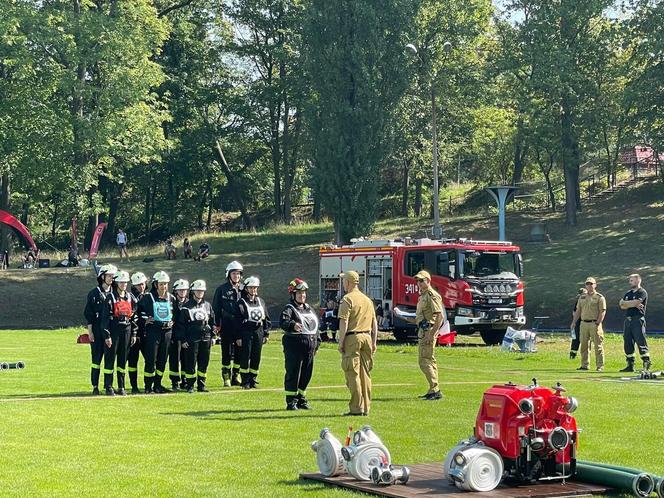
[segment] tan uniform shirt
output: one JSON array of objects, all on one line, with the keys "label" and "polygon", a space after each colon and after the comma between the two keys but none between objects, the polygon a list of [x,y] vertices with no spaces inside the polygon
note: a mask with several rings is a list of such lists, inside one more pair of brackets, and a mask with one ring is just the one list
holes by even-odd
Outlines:
[{"label": "tan uniform shirt", "polygon": [[580,311],[580,319],[583,321],[596,321],[598,318],[601,311],[606,311],[606,301],[603,295],[596,292],[591,295],[580,295],[577,306]]},{"label": "tan uniform shirt", "polygon": [[339,320],[346,320],[348,325],[347,332],[371,332],[373,323],[376,319],[374,306],[372,301],[357,288],[352,291],[344,295],[341,301],[338,314]]},{"label": "tan uniform shirt", "polygon": [[420,295],[418,301],[416,311],[416,323],[418,327],[423,320],[426,320],[431,325],[434,321],[434,314],[438,313],[442,313],[444,318],[444,310],[441,296],[434,289],[430,288]]}]

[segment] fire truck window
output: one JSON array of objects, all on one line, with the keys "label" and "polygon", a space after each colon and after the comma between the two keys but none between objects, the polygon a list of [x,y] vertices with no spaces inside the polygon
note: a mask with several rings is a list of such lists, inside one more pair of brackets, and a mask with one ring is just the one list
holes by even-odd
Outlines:
[{"label": "fire truck window", "polygon": [[456,278],[456,251],[439,251],[436,255],[436,274],[440,276],[444,276],[449,277],[453,279]]},{"label": "fire truck window", "polygon": [[405,263],[406,263],[405,273],[409,276],[415,276],[420,270],[424,269],[425,253],[423,252],[418,252],[412,251],[407,253],[406,259]]}]

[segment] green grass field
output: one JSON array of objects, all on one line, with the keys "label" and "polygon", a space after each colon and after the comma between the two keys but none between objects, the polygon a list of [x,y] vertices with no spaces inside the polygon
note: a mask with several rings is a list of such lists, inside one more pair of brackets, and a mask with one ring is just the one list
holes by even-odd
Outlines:
[{"label": "green grass field", "polygon": [[[89,347],[75,344],[79,328],[54,331],[0,331],[0,361],[26,360],[25,371],[0,371],[0,488],[3,496],[144,496],[295,497],[350,496],[354,494],[298,480],[299,472],[316,470],[315,457],[309,446],[323,426],[342,439],[349,425],[371,424],[388,447],[397,465],[442,461],[449,448],[470,434],[483,391],[492,384],[510,381],[528,384],[533,376],[547,387],[560,380],[581,403],[576,417],[581,428],[580,458],[641,468],[664,475],[664,452],[661,433],[664,381],[619,383],[617,370],[623,365],[621,340],[614,335],[607,339],[607,372],[575,372],[576,363],[567,359],[567,340],[559,336],[542,339],[537,355],[505,354],[494,348],[478,347],[478,338],[463,338],[464,347],[437,350],[445,399],[439,402],[419,401],[416,397],[427,389],[419,371],[415,347],[382,340],[375,360],[373,413],[367,418],[345,418],[348,397],[335,346],[325,344],[319,352],[309,394],[314,410],[307,412],[285,412],[282,390],[283,360],[279,334],[274,333],[264,351],[259,390],[222,389],[219,379],[219,348],[215,349],[210,370],[210,393],[115,397],[89,397]],[[657,367],[664,361],[664,340],[652,340],[654,362]]]}]

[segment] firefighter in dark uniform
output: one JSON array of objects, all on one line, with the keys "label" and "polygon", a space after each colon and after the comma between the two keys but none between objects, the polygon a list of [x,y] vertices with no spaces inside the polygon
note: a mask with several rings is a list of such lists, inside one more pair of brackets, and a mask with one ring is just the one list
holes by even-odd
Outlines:
[{"label": "firefighter in dark uniform", "polygon": [[197,280],[192,283],[190,297],[178,314],[178,320],[183,331],[182,348],[182,353],[188,393],[193,393],[194,384],[197,380],[197,391],[202,392],[207,392],[206,384],[207,370],[209,364],[211,347],[214,343],[213,329],[214,325],[214,313],[210,304],[204,298],[206,290],[206,282],[202,280]]},{"label": "firefighter in dark uniform", "polygon": [[217,288],[213,297],[212,306],[215,317],[215,332],[220,337],[222,372],[222,377],[224,388],[241,384],[239,371],[240,367],[239,360],[239,349],[235,344],[239,336],[239,329],[241,320],[238,305],[241,295],[241,283],[243,271],[243,267],[238,261],[233,261],[226,266],[226,281]]},{"label": "firefighter in dark uniform", "polygon": [[167,291],[170,278],[164,271],[159,271],[153,275],[152,290],[142,298],[138,307],[138,312],[145,320],[146,337],[144,379],[146,394],[153,393],[164,393],[171,392],[162,385],[162,379],[165,369],[172,332],[174,314],[177,304],[175,297]]},{"label": "firefighter in dark uniform", "polygon": [[439,387],[437,362],[435,356],[435,348],[439,332],[446,319],[446,314],[440,294],[431,287],[431,276],[429,272],[422,270],[415,275],[415,279],[418,285],[420,294],[418,299],[415,318],[404,318],[408,321],[417,325],[418,335],[418,345],[419,365],[429,385],[429,391],[419,399],[430,400],[438,400],[443,397]]},{"label": "firefighter in dark uniform", "polygon": [[287,286],[291,300],[281,313],[280,326],[284,332],[282,340],[285,362],[285,377],[284,382],[287,410],[311,409],[306,397],[306,390],[313,374],[314,357],[320,346],[321,340],[319,330],[319,322],[316,312],[306,303],[308,284],[300,278],[296,278]]},{"label": "firefighter in dark uniform", "polygon": [[575,327],[578,320],[581,320],[580,331],[580,343],[581,365],[577,370],[589,371],[589,346],[591,342],[594,344],[596,361],[596,368],[598,372],[603,371],[605,358],[603,345],[604,339],[604,334],[602,324],[606,314],[606,301],[603,295],[596,291],[597,284],[594,277],[588,277],[585,282],[585,286],[587,293],[580,296],[577,305],[570,328]]},{"label": "firefighter in dark uniform", "polygon": [[184,338],[184,331],[178,319],[180,311],[189,299],[189,282],[184,279],[177,279],[173,285],[173,292],[177,302],[177,305],[174,311],[174,325],[169,350],[169,377],[171,381],[172,390],[176,391],[180,388],[184,389],[187,387],[184,372],[184,365],[181,348],[181,343]]},{"label": "firefighter in dark uniform", "polygon": [[99,267],[97,278],[98,286],[88,293],[84,314],[87,324],[87,333],[90,341],[91,351],[91,382],[93,389],[92,395],[99,395],[100,364],[104,354],[105,343],[103,339],[102,322],[102,313],[108,294],[111,290],[114,275],[117,269],[114,265],[106,264]]},{"label": "firefighter in dark uniform", "polygon": [[630,290],[626,293],[619,303],[620,308],[625,311],[625,317],[623,337],[624,339],[624,350],[626,357],[627,365],[620,372],[633,372],[635,364],[635,342],[638,347],[644,370],[649,372],[651,363],[646,336],[646,319],[645,319],[648,296],[646,290],[641,287],[641,277],[637,274],[633,274],[629,276]]},{"label": "firefighter in dark uniform", "polygon": [[[145,345],[145,319],[136,312],[136,339],[129,348],[128,357],[128,363],[127,370],[132,390],[132,394],[136,394],[140,393],[138,386],[138,367],[139,355],[145,357],[144,351]],[[131,291],[137,303],[141,300],[145,293],[146,289],[147,277],[141,272],[137,272],[131,275]]]},{"label": "firefighter in dark uniform", "polygon": [[240,372],[243,389],[249,389],[256,388],[263,345],[268,341],[270,326],[270,318],[264,301],[258,295],[258,290],[260,286],[260,280],[254,275],[244,280],[243,285],[242,296],[238,305],[241,318],[239,339],[236,340],[236,344],[240,349]]},{"label": "firefighter in dark uniform", "polygon": [[119,271],[115,277],[112,291],[108,295],[102,313],[102,326],[105,344],[104,361],[104,387],[106,395],[114,396],[113,383],[114,368],[117,360],[117,393],[124,396],[127,394],[125,390],[125,379],[127,355],[130,344],[135,343],[137,331],[135,315],[137,306],[135,298],[127,288],[130,280],[129,274],[125,271]]},{"label": "firefighter in dark uniform", "polygon": [[[581,322],[577,320],[575,328],[571,329],[572,336],[569,355],[570,359],[575,359],[577,355],[580,345],[580,326]],[[573,310],[572,317],[577,310],[578,298],[582,295],[588,294],[585,288],[580,288],[578,291]]]}]

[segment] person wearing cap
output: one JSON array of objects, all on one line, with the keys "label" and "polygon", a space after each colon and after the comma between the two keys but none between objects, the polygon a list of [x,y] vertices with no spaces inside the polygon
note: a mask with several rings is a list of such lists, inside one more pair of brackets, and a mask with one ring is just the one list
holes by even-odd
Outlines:
[{"label": "person wearing cap", "polygon": [[370,373],[373,367],[373,356],[376,350],[378,328],[373,301],[359,290],[359,274],[353,270],[340,274],[345,293],[341,301],[339,309],[339,329],[338,336],[339,344],[338,349],[342,356],[342,367],[351,396],[349,403],[349,412],[345,415],[354,416],[369,415],[371,402],[371,378]]},{"label": "person wearing cap", "polygon": [[598,372],[603,371],[604,367],[604,348],[603,348],[604,336],[602,325],[606,312],[606,301],[603,295],[596,291],[597,281],[592,277],[588,277],[585,282],[586,294],[579,297],[576,310],[574,314],[570,329],[576,326],[577,321],[581,320],[580,331],[580,340],[581,366],[576,370],[589,370],[589,346],[590,342],[594,343],[596,362],[596,368]]},{"label": "person wearing cap", "polygon": [[175,297],[167,291],[170,278],[166,272],[158,271],[153,275],[151,291],[142,298],[138,306],[138,313],[145,319],[146,337],[144,379],[146,394],[155,393],[165,393],[170,391],[163,387],[162,383],[172,332],[174,314],[177,304]]},{"label": "person wearing cap", "polygon": [[645,319],[648,296],[646,290],[641,287],[642,280],[639,274],[631,274],[629,278],[630,289],[619,302],[619,306],[625,313],[625,318],[623,335],[624,343],[624,350],[627,363],[626,367],[620,370],[622,372],[633,372],[635,363],[635,342],[638,347],[644,370],[649,372],[651,365],[650,355],[646,335],[646,319]]},{"label": "person wearing cap", "polygon": [[[136,339],[130,346],[127,359],[127,371],[131,386],[131,393],[136,394],[140,393],[138,385],[138,362],[141,355],[145,358],[145,320],[138,312],[135,314],[136,320]],[[141,272],[137,272],[131,275],[131,284],[132,282],[131,292],[138,304],[146,293],[147,279],[145,274]]]},{"label": "person wearing cap", "polygon": [[176,299],[177,304],[174,310],[174,316],[173,320],[174,324],[168,355],[169,375],[171,382],[171,388],[174,392],[181,388],[184,389],[187,387],[186,380],[184,373],[184,364],[181,344],[184,339],[184,331],[178,317],[183,307],[189,299],[189,289],[190,285],[188,281],[184,279],[177,279],[173,285],[173,293]]},{"label": "person wearing cap", "polygon": [[210,304],[204,298],[206,290],[206,282],[202,280],[196,280],[191,285],[190,299],[184,304],[178,316],[178,321],[183,332],[182,345],[182,354],[184,365],[184,374],[186,378],[186,387],[189,393],[193,393],[194,383],[197,382],[197,391],[202,392],[207,392],[206,384],[207,370],[209,363],[211,346],[214,342],[213,328],[214,324],[214,313]]},{"label": "person wearing cap", "polygon": [[282,312],[280,320],[280,326],[284,333],[282,340],[285,362],[285,375],[284,384],[287,410],[311,409],[306,397],[306,390],[312,376],[314,363],[314,357],[320,346],[321,340],[319,330],[319,322],[316,312],[306,303],[308,284],[300,278],[296,278],[289,283],[288,290],[291,299]]},{"label": "person wearing cap", "polygon": [[268,340],[271,321],[264,301],[258,295],[260,280],[253,275],[243,281],[242,296],[238,305],[241,318],[240,329],[240,338],[236,340],[236,344],[240,349],[240,372],[243,389],[257,388],[257,379],[261,359],[262,347]]},{"label": "person wearing cap", "polygon": [[102,313],[108,295],[111,291],[114,276],[117,269],[114,265],[106,264],[99,267],[97,274],[97,281],[98,285],[88,293],[84,310],[84,314],[87,324],[87,332],[90,343],[91,351],[91,382],[93,390],[92,395],[99,395],[100,364],[103,357],[105,344],[103,339],[102,320]]},{"label": "person wearing cap", "polygon": [[130,280],[129,274],[125,271],[118,271],[115,276],[112,290],[108,295],[102,313],[102,327],[105,345],[104,360],[104,387],[106,395],[114,396],[116,393],[113,389],[113,377],[115,366],[117,370],[117,393],[123,396],[127,394],[125,390],[125,378],[128,348],[131,344],[135,343],[137,331],[135,316],[137,305],[134,297],[127,288]]},{"label": "person wearing cap", "polygon": [[[571,340],[569,358],[574,360],[577,356],[580,344],[580,326],[581,322],[577,320],[576,325],[573,329],[570,329],[571,335]],[[585,287],[581,287],[583,288],[579,288],[575,301],[574,307],[572,313],[573,317],[577,309],[578,300],[579,296],[587,294],[587,291]]]},{"label": "person wearing cap", "polygon": [[439,387],[437,362],[434,354],[437,338],[446,318],[446,314],[440,294],[431,287],[431,276],[429,272],[422,270],[414,276],[419,288],[419,296],[417,304],[415,318],[404,318],[417,326],[418,334],[418,347],[419,365],[429,385],[427,393],[419,398],[426,400],[438,400],[443,397]]},{"label": "person wearing cap", "polygon": [[215,332],[220,337],[222,372],[222,379],[224,387],[237,386],[241,385],[239,369],[240,350],[235,343],[240,334],[240,326],[241,318],[238,305],[241,297],[241,283],[243,272],[243,265],[237,261],[233,261],[226,266],[226,281],[217,288],[213,297],[212,306],[215,317]]}]

